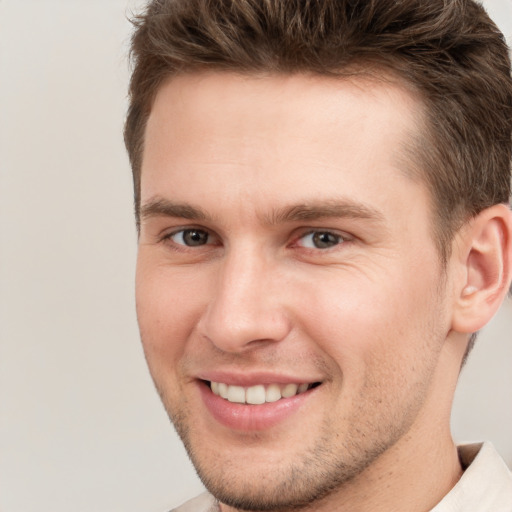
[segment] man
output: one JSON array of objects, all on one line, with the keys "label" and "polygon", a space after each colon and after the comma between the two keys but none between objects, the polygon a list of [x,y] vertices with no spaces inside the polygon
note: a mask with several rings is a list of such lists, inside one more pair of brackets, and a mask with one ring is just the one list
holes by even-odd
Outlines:
[{"label": "man", "polygon": [[512,216],[509,208],[512,117],[512,83],[506,43],[481,6],[469,0],[318,0],[154,0],[136,23],[132,49],[135,63],[125,137],[133,168],[139,239],[137,275],[137,312],[146,359],[160,396],[208,492],[177,509],[181,511],[450,511],[503,512],[512,510],[512,477],[491,445],[455,447],[449,428],[451,403],[460,369],[477,333],[495,313],[507,293],[512,274]]}]

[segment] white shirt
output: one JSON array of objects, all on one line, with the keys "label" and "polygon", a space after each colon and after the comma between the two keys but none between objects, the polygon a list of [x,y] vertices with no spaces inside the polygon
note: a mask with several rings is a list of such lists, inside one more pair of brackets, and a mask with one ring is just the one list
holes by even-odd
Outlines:
[{"label": "white shirt", "polygon": [[[461,478],[448,494],[429,512],[512,512],[512,474],[495,450],[491,443],[460,445],[458,449],[461,464],[465,470]],[[204,493],[170,512],[220,512],[220,508],[216,499],[208,493]]]},{"label": "white shirt", "polygon": [[463,468],[467,468],[458,482],[439,504],[434,507],[430,512],[512,512],[512,474],[491,443],[458,446],[459,458]]}]

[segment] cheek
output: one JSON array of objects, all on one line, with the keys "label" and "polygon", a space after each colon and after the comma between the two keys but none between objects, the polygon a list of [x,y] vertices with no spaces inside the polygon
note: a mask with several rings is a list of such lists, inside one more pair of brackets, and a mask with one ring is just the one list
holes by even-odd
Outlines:
[{"label": "cheek", "polygon": [[[331,289],[313,295],[314,308],[309,310],[303,327],[337,369],[335,384],[338,390],[337,406],[332,408],[331,413],[336,421],[346,425],[347,431],[353,431],[362,425],[385,438],[394,429],[399,433],[410,425],[426,398],[444,336],[437,322],[442,322],[442,312],[438,298],[433,303],[427,286],[418,291],[414,286],[390,287],[362,286],[350,288],[345,280],[345,288],[333,285]],[[339,297],[333,301],[334,293]]]},{"label": "cheek", "polygon": [[441,310],[439,306],[439,298],[434,288],[437,279],[416,279],[411,275],[405,277],[403,271],[394,278],[389,271],[384,280],[360,279],[347,275],[341,280],[330,279],[323,287],[312,287],[308,295],[310,307],[301,309],[307,312],[303,327],[329,357],[333,359],[343,371],[345,379],[352,372],[355,380],[362,383],[363,377],[372,368],[386,365],[386,380],[393,377],[391,372],[414,366],[416,358],[427,350],[435,351],[434,347],[428,348],[428,341],[436,327],[436,323],[442,324]]},{"label": "cheek", "polygon": [[148,364],[153,373],[157,365],[170,368],[176,367],[176,363],[182,356],[186,345],[186,341],[195,327],[202,301],[201,294],[201,287],[197,287],[194,283],[194,279],[186,278],[177,271],[163,265],[155,265],[142,255],[138,258],[136,280],[136,301],[137,315],[141,337]]}]

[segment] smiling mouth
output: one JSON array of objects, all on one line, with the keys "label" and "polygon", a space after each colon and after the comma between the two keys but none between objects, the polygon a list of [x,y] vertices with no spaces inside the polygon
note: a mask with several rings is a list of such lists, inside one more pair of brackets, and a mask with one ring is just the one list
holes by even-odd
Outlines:
[{"label": "smiling mouth", "polygon": [[289,398],[303,393],[320,385],[320,382],[312,383],[303,383],[297,384],[293,383],[283,384],[256,385],[248,387],[244,387],[240,386],[211,381],[206,383],[214,394],[230,402],[243,404],[258,405],[275,402],[285,398]]}]

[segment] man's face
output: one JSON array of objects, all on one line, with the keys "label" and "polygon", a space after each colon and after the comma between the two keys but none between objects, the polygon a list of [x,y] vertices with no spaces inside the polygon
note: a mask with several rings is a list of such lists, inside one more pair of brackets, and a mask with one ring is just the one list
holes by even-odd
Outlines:
[{"label": "man's face", "polygon": [[450,322],[444,297],[445,281],[432,235],[428,192],[400,168],[402,146],[413,133],[420,108],[414,98],[398,86],[360,79],[339,80],[301,76],[249,77],[215,73],[182,76],[164,84],[157,95],[147,127],[142,175],[141,228],[137,275],[137,311],[147,362],[164,404],[206,485],[225,503],[248,509],[297,506],[324,496],[370,470],[387,454],[411,449],[436,418],[438,363]]}]

